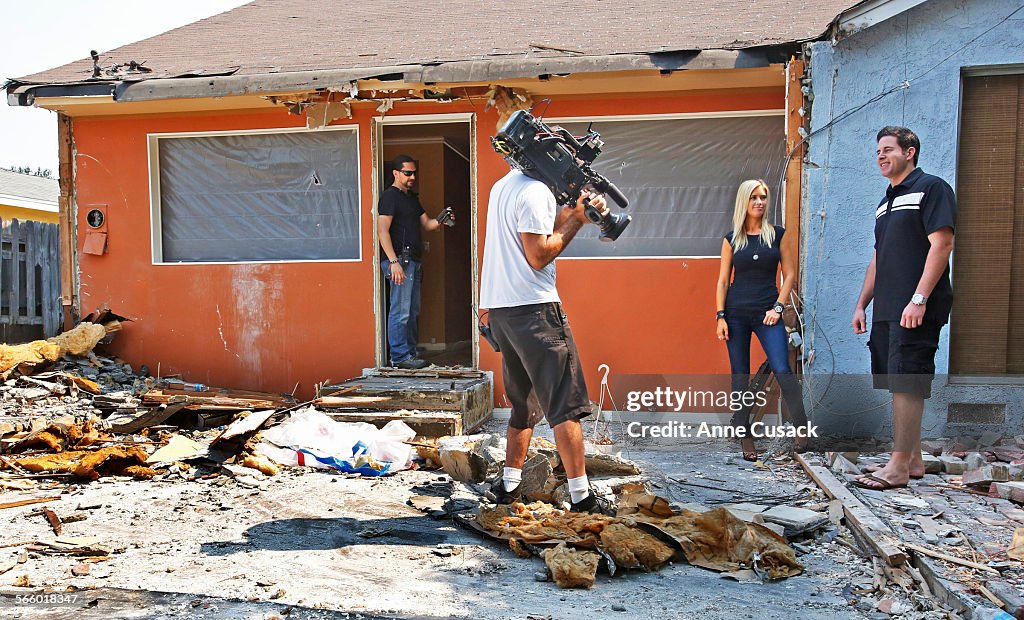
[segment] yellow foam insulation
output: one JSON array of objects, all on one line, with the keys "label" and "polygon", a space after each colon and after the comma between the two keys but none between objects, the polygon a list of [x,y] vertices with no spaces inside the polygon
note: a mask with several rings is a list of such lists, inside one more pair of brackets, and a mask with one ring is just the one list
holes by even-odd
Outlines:
[{"label": "yellow foam insulation", "polygon": [[128,475],[138,478],[149,479],[156,475],[156,471],[145,466],[147,454],[137,447],[118,447],[114,446],[94,451],[68,451],[13,460],[14,464],[34,473],[70,473],[79,479],[94,480],[106,475]]},{"label": "yellow foam insulation", "polygon": [[12,446],[11,451],[15,453],[34,448],[45,448],[57,452],[69,449],[80,449],[110,438],[105,435],[101,435],[93,426],[92,420],[79,425],[72,425],[54,424],[38,432],[31,434],[23,440]]},{"label": "yellow foam insulation", "polygon": [[277,475],[280,471],[280,467],[265,457],[260,455],[249,454],[239,463],[241,466],[256,469],[269,476]]},{"label": "yellow foam insulation", "polygon": [[0,376],[6,379],[12,371],[19,368],[23,371],[45,362],[55,362],[66,354],[81,356],[91,351],[106,334],[122,329],[119,321],[111,321],[105,324],[96,324],[88,322],[81,323],[71,330],[49,339],[34,341],[25,344],[13,345],[0,344]]},{"label": "yellow foam insulation", "polygon": [[564,543],[560,543],[555,547],[544,551],[543,556],[547,566],[558,586],[562,588],[573,588],[577,587],[590,588],[594,585],[600,556],[596,552],[575,550]]}]

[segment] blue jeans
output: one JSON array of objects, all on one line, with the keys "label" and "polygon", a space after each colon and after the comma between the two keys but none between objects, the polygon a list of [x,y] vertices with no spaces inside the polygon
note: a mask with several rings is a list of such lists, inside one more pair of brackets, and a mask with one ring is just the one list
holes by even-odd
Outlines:
[{"label": "blue jeans", "polygon": [[[755,333],[767,357],[769,364],[779,383],[783,398],[791,415],[793,426],[800,426],[807,422],[800,385],[789,366],[788,339],[785,327],[781,322],[769,326],[763,323],[766,309],[750,308],[741,308],[727,310],[728,340],[726,344],[731,365],[733,393],[749,390],[750,380],[750,357],[751,335]],[[734,413],[731,423],[735,426],[743,426],[749,431],[751,407],[744,407]]]},{"label": "blue jeans", "polygon": [[[422,275],[421,262],[411,261],[406,265],[402,265],[407,279],[400,285],[390,284],[390,304],[387,327],[391,363],[396,364],[415,356],[417,352],[418,336],[418,317],[420,310],[420,294]],[[381,263],[385,278],[390,282],[390,261],[384,259]]]}]

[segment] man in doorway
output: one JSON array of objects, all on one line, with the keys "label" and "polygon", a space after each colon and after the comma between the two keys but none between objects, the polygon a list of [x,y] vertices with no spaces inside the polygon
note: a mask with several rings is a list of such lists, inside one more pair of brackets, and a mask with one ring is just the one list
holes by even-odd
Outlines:
[{"label": "man in doorway", "polygon": [[575,206],[558,209],[554,196],[546,184],[514,169],[495,184],[490,193],[481,282],[480,307],[489,309],[489,326],[501,352],[504,386],[512,407],[508,428],[505,465],[501,479],[494,481],[489,496],[498,504],[521,500],[522,468],[528,451],[536,418],[530,419],[531,390],[554,432],[557,449],[568,479],[567,484],[573,512],[606,512],[608,507],[591,492],[584,465],[584,446],[580,419],[593,413],[578,354],[556,287],[555,260],[587,221],[582,202],[588,198],[601,213],[608,213],[604,198],[583,193]]},{"label": "man in doorway", "polygon": [[423,250],[421,231],[437,231],[443,223],[454,221],[451,208],[444,208],[436,218],[429,218],[421,206],[418,196],[412,189],[416,182],[418,169],[412,156],[399,155],[391,162],[393,183],[381,194],[378,205],[377,228],[381,248],[380,259],[384,276],[391,282],[390,303],[387,328],[391,365],[406,369],[419,369],[430,365],[417,356],[418,317],[420,309],[420,292],[422,277],[421,261]]},{"label": "man in doorway", "polygon": [[890,390],[892,397],[894,447],[891,458],[886,465],[855,479],[855,483],[866,488],[881,490],[906,486],[911,477],[918,478],[924,475],[920,436],[924,402],[930,395],[935,368],[934,359],[942,326],[947,323],[952,304],[949,257],[953,248],[956,202],[952,188],[941,178],[925,173],[917,166],[921,143],[912,130],[902,127],[888,126],[877,133],[877,165],[890,184],[875,213],[875,250],[867,271],[851,324],[857,335],[867,331],[866,308],[874,300],[869,346],[874,388]]}]

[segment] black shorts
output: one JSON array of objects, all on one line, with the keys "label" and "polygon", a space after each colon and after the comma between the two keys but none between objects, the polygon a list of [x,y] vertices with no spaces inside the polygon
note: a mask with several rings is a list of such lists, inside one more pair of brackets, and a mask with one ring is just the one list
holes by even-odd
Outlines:
[{"label": "black shorts", "polygon": [[943,323],[935,321],[925,321],[917,328],[912,329],[902,328],[897,321],[881,321],[873,323],[868,344],[871,354],[871,368],[874,389],[886,389],[893,393],[908,393],[920,395],[929,399],[935,371],[934,360]]},{"label": "black shorts", "polygon": [[520,429],[532,428],[540,416],[531,416],[531,400],[553,427],[565,421],[580,419],[591,414],[592,410],[578,353],[567,319],[558,303],[546,303],[506,308],[490,309],[489,324],[501,350],[504,386],[512,408],[509,426]]}]

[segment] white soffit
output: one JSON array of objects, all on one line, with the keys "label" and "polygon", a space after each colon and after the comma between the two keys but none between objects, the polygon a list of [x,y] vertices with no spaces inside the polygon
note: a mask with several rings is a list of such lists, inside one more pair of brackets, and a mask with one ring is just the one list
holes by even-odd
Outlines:
[{"label": "white soffit", "polygon": [[928,0],[867,0],[839,15],[836,21],[835,40],[840,40],[892,17],[896,16],[923,3]]}]

